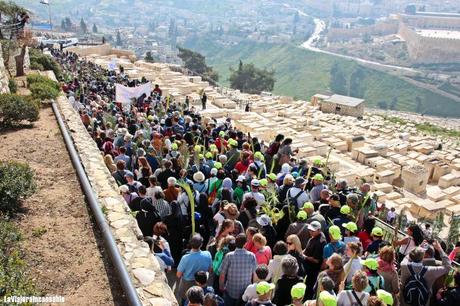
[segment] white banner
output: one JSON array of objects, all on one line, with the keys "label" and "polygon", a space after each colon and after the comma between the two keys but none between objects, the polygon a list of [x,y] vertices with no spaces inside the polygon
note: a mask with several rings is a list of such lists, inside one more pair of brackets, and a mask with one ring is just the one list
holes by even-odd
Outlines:
[{"label": "white banner", "polygon": [[132,103],[132,98],[138,98],[144,94],[146,94],[147,98],[151,94],[152,88],[151,82],[149,82],[136,87],[127,87],[120,84],[116,84],[116,101],[122,103],[128,104]]}]

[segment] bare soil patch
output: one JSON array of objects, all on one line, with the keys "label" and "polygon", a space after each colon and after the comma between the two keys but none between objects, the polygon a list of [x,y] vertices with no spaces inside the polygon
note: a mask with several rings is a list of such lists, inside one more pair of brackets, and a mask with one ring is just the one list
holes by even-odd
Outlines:
[{"label": "bare soil patch", "polygon": [[34,171],[37,184],[37,192],[24,203],[25,213],[18,216],[17,222],[24,236],[23,247],[30,273],[39,291],[47,295],[63,295],[66,300],[65,305],[127,305],[126,301],[109,259],[103,247],[102,239],[86,202],[74,169],[71,162],[51,107],[41,108],[39,121],[35,123],[33,128],[0,131],[0,160],[14,160],[28,162]]}]

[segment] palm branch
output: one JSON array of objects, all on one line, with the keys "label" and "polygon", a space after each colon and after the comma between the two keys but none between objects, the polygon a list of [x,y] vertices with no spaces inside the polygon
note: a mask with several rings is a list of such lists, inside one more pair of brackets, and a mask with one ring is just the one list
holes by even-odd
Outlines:
[{"label": "palm branch", "polygon": [[177,183],[178,185],[184,189],[187,194],[189,201],[190,208],[191,214],[190,218],[191,220],[192,230],[192,234],[196,233],[195,232],[195,199],[191,188],[190,185],[183,180],[179,180]]}]

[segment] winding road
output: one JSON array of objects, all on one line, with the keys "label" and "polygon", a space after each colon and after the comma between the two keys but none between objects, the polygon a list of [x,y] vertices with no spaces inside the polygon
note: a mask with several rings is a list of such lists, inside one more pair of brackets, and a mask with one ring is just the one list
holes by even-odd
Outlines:
[{"label": "winding road", "polygon": [[[410,83],[414,84],[414,85],[431,91],[456,101],[460,103],[460,97],[457,96],[439,89],[435,86],[417,81],[408,77],[427,74],[425,71],[407,67],[385,64],[352,56],[342,54],[323,50],[314,46],[317,41],[321,38],[321,34],[326,28],[326,24],[324,20],[311,16],[299,9],[293,7],[288,4],[284,3],[283,6],[289,9],[297,11],[299,15],[307,17],[313,17],[315,28],[310,38],[299,46],[299,47],[312,51],[355,61],[374,69],[383,71],[403,78]],[[442,77],[446,75],[438,74]]]}]

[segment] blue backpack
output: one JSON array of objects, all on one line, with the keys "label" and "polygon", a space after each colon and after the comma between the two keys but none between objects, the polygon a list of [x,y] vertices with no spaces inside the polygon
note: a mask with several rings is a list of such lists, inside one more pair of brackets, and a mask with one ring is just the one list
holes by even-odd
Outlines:
[{"label": "blue backpack", "polygon": [[403,292],[403,296],[404,300],[408,305],[417,306],[424,305],[428,302],[429,294],[430,293],[426,282],[424,278],[425,273],[427,272],[427,268],[423,267],[419,273],[415,273],[411,264],[407,265],[410,275],[404,287]]}]

